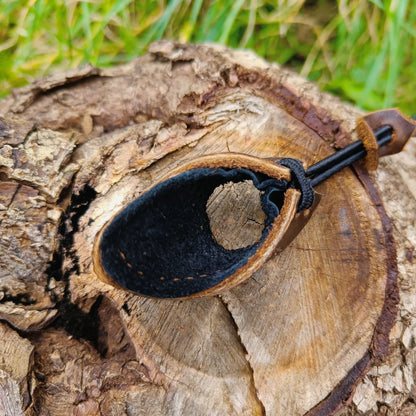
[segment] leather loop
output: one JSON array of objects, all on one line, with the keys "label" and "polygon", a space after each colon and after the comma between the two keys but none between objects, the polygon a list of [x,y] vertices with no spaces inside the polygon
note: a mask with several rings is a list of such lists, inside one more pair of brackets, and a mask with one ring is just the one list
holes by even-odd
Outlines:
[{"label": "leather loop", "polygon": [[290,169],[292,173],[292,186],[301,191],[301,196],[298,207],[297,212],[300,212],[310,208],[314,201],[315,197],[315,193],[310,180],[306,176],[305,171],[302,164],[299,160],[291,158],[285,158],[277,162],[281,165]]},{"label": "leather loop", "polygon": [[[378,158],[382,156],[398,153],[403,149],[408,140],[412,135],[416,127],[416,123],[412,120],[401,113],[399,109],[394,108],[370,113],[362,117],[357,120],[357,132],[366,149],[367,153],[365,163],[367,170],[376,170],[378,165]],[[380,148],[378,146],[377,140],[374,133],[376,129],[389,124],[393,130],[392,140],[386,145]]]}]

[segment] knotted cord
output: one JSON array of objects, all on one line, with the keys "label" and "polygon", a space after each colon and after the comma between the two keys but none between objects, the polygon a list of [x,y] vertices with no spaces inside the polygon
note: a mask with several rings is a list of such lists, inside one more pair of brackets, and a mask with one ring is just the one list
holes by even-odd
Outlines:
[{"label": "knotted cord", "polygon": [[[336,152],[332,155],[311,166],[305,170],[302,164],[299,160],[290,158],[285,158],[279,161],[279,164],[288,168],[292,171],[293,178],[288,187],[293,187],[299,190],[302,194],[298,206],[298,212],[305,210],[311,207],[314,201],[314,190],[313,188],[336,173],[355,162],[365,157],[367,152],[362,141],[357,141]],[[381,127],[374,132],[377,142],[379,148],[388,144],[392,138],[393,130],[391,126],[387,125]]]}]

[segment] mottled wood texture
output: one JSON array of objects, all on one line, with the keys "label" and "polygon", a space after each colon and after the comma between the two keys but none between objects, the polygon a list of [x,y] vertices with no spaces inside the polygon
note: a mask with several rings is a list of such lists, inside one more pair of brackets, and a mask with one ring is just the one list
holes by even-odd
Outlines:
[{"label": "mottled wood texture", "polygon": [[261,207],[261,193],[254,185],[252,181],[247,180],[239,183],[229,182],[216,188],[212,193],[208,200],[206,209],[210,223],[211,232],[217,243],[228,250],[243,248],[256,243],[261,239],[262,232],[264,228],[266,216]]},{"label": "mottled wood texture", "polygon": [[[372,179],[361,167],[347,170],[318,187],[323,197],[310,222],[296,239],[243,284],[217,297],[185,301],[153,300],[126,293],[99,281],[92,271],[91,252],[95,235],[112,215],[173,168],[200,155],[217,152],[242,152],[262,157],[299,157],[309,165],[355,139],[355,119],[362,113],[322,92],[299,76],[258,59],[254,54],[210,45],[183,45],[162,41],[151,46],[149,54],[125,66],[101,70],[89,66],[41,79],[0,101],[0,285],[0,317],[4,321],[0,357],[0,405],[12,414],[39,415],[285,415],[374,414],[401,415],[413,414],[416,321],[415,188],[415,142],[404,153],[382,161],[379,171]],[[401,283],[400,311],[396,321],[397,269]]]}]

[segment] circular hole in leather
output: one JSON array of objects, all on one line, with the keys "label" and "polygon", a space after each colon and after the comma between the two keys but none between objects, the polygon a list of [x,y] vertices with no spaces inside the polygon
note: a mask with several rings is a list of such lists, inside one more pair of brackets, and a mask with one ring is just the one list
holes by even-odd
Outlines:
[{"label": "circular hole in leather", "polygon": [[216,242],[227,250],[232,250],[247,247],[260,241],[265,225],[266,215],[262,209],[261,200],[262,191],[256,188],[251,180],[245,180],[240,182],[228,182],[214,189],[207,202],[207,213],[209,220],[211,231]]}]

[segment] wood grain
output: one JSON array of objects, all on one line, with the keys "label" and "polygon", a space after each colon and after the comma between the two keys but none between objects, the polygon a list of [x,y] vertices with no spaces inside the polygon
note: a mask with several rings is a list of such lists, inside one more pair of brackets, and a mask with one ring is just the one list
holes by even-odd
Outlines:
[{"label": "wood grain", "polygon": [[246,247],[260,241],[265,225],[266,215],[262,209],[260,197],[261,193],[254,185],[252,181],[247,180],[239,183],[228,182],[216,188],[212,193],[208,200],[206,209],[210,224],[212,235],[216,242],[228,250],[232,250]]},{"label": "wood grain", "polygon": [[[338,411],[351,414],[378,411],[392,396],[411,397],[411,390],[390,390],[382,375],[382,360],[387,358],[389,336],[401,340],[414,318],[414,286],[409,277],[414,273],[414,217],[400,206],[403,177],[409,178],[404,193],[408,208],[416,204],[409,173],[415,158],[411,146],[404,166],[382,161],[378,179],[394,229],[372,180],[362,168],[348,169],[316,188],[322,198],[310,222],[287,248],[269,261],[246,282],[218,297],[177,301],[147,299],[116,289],[95,277],[90,256],[96,234],[115,213],[171,171],[201,155],[222,152],[240,152],[264,158],[295,157],[310,165],[355,139],[354,120],[362,113],[326,94],[293,73],[266,63],[251,53],[210,45],[181,45],[170,41],[153,44],[149,54],[121,67],[106,69],[86,68],[40,80],[0,101],[1,257],[1,318],[22,332],[34,352],[33,366],[26,369],[25,381],[33,375],[31,399],[25,415],[121,415],[134,414],[179,415],[330,415]],[[406,284],[401,305],[401,328],[392,332],[398,299],[396,257],[392,231],[397,239],[400,275]],[[357,397],[374,388],[373,402],[364,405],[363,399],[347,407],[358,384]],[[232,243],[243,244],[238,233]],[[366,380],[359,385],[361,377],[370,370]],[[409,340],[405,352],[414,350]],[[408,364],[414,356],[406,355]]]}]

